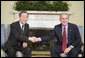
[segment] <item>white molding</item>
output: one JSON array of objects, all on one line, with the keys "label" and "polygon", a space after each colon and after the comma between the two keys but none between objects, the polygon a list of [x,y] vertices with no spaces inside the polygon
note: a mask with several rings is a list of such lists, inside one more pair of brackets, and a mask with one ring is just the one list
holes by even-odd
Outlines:
[{"label": "white molding", "polygon": [[[72,12],[70,11],[56,11],[58,12],[52,11],[27,11],[27,13],[32,14],[55,14],[53,15],[58,14],[67,13],[68,14],[72,14]],[[20,11],[10,11],[13,13],[20,13]]]}]

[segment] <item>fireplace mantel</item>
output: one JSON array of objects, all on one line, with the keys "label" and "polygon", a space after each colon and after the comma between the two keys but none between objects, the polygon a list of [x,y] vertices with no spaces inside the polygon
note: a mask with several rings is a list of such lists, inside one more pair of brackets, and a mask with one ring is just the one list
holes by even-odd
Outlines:
[{"label": "fireplace mantel", "polygon": [[[60,17],[60,14],[65,13],[69,14],[70,16],[72,13],[73,12],[65,11],[56,11],[58,12],[52,11],[27,11],[28,15],[29,13],[28,22],[26,22],[30,25],[30,29],[44,29],[42,28],[49,29],[47,28],[52,29],[53,29],[55,25],[60,24],[60,19],[59,21]],[[20,11],[10,11],[13,13],[14,17],[14,21],[18,21],[19,19],[19,15]]]},{"label": "fireplace mantel", "polygon": [[[52,11],[26,11],[30,14],[42,14],[55,15],[62,14],[63,13],[72,14],[72,12],[68,11],[56,11],[58,12]],[[15,14],[16,12],[17,14],[21,12],[19,11],[10,11]]]}]

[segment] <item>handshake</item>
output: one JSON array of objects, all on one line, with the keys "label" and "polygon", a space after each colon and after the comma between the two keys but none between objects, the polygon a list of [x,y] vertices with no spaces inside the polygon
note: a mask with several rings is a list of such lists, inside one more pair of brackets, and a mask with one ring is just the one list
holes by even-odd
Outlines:
[{"label": "handshake", "polygon": [[34,43],[37,42],[38,42],[38,38],[37,38],[33,36],[34,37],[29,37],[29,40]]},{"label": "handshake", "polygon": [[[37,43],[39,38],[37,38],[33,36],[34,37],[29,37],[29,39],[27,39],[34,43],[35,43],[36,41]],[[23,48],[27,47],[28,44],[25,42],[23,42]]]}]

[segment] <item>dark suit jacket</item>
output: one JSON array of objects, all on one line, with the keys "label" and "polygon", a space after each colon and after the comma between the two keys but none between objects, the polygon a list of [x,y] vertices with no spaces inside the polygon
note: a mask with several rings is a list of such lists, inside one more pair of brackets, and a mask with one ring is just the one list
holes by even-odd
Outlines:
[{"label": "dark suit jacket", "polygon": [[[81,39],[80,34],[78,28],[75,24],[69,23],[68,24],[68,43],[69,47],[71,45],[73,45],[75,49],[77,46],[79,50],[81,48],[79,48],[81,45]],[[55,26],[53,31],[50,35],[43,37],[41,37],[41,41],[43,42],[44,41],[48,41],[54,38],[55,36],[57,40],[57,41],[55,45],[57,50],[61,50],[62,46],[62,38],[63,40],[62,35],[62,24],[57,25]]]},{"label": "dark suit jacket", "polygon": [[14,47],[19,45],[20,43],[22,45],[23,42],[28,42],[29,32],[29,25],[27,24],[25,24],[24,32],[22,32],[22,30],[20,26],[19,21],[15,22],[10,25],[10,34],[6,43],[5,42],[5,47],[4,47],[6,51],[6,48],[9,48],[10,46]]}]

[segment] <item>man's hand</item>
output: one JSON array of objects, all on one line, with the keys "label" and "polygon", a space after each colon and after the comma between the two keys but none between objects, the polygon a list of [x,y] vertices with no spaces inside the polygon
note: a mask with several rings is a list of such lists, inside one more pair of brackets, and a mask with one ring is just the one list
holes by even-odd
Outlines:
[{"label": "man's hand", "polygon": [[23,48],[27,47],[27,43],[25,42],[23,42]]},{"label": "man's hand", "polygon": [[64,54],[68,54],[72,48],[70,47],[69,47],[65,49]]},{"label": "man's hand", "polygon": [[33,42],[34,44],[34,42],[38,42],[38,38],[37,38],[33,36],[34,37],[29,37],[29,40]]},{"label": "man's hand", "polygon": [[38,38],[34,38],[34,42],[38,42]]}]

